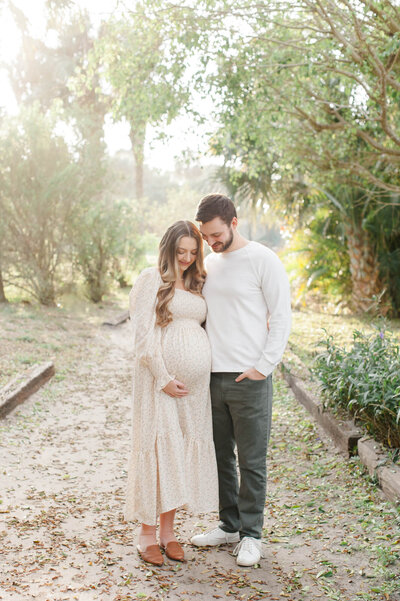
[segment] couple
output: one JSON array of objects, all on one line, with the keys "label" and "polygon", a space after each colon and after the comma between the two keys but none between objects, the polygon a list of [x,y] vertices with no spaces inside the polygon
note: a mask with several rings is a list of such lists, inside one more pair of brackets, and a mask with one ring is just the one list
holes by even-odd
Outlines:
[{"label": "couple", "polygon": [[[220,525],[211,531],[193,536],[190,543],[201,546],[237,543],[236,552],[238,566],[250,566],[259,563],[266,488],[266,454],[271,425],[272,389],[272,371],[281,359],[289,335],[291,319],[289,285],[282,263],[272,251],[258,243],[248,241],[238,233],[235,207],[230,199],[220,194],[211,194],[201,200],[196,217],[201,231],[189,221],[178,221],[168,228],[160,243],[158,267],[143,270],[130,293],[130,312],[134,334],[134,374],[132,450],[129,463],[125,519],[141,521],[138,550],[142,559],[155,565],[163,565],[161,549],[172,559],[184,562],[184,552],[174,535],[175,509],[185,507],[196,513],[212,512],[219,505]],[[203,263],[203,238],[214,251]],[[241,477],[238,485],[235,444]],[[160,544],[156,541],[156,526],[158,517]]]}]

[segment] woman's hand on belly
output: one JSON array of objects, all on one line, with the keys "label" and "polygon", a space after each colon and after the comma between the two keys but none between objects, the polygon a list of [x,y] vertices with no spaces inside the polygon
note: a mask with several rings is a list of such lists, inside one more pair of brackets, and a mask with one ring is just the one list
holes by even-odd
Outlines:
[{"label": "woman's hand on belly", "polygon": [[186,387],[183,383],[176,379],[175,379],[171,381],[162,389],[166,394],[167,394],[172,397],[181,397],[186,396],[189,392]]}]

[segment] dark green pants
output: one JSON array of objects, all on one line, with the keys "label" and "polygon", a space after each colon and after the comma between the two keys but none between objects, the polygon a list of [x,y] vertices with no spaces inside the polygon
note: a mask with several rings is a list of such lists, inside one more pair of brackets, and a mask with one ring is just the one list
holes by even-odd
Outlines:
[{"label": "dark green pants", "polygon": [[[241,538],[248,536],[260,539],[262,532],[267,479],[266,456],[271,427],[272,399],[272,376],[260,381],[245,379],[236,384],[235,379],[239,373],[211,373],[211,394],[213,421],[213,434],[217,460],[219,481],[220,527],[227,532],[240,532]],[[236,444],[240,475],[240,487],[238,481],[235,447]]]}]

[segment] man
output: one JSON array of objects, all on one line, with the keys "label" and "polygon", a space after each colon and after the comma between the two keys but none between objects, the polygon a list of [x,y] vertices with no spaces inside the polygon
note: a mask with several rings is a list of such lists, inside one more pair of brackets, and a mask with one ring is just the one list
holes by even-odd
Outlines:
[{"label": "man", "polygon": [[[282,263],[275,253],[259,243],[247,240],[237,232],[237,215],[232,200],[220,194],[211,194],[201,200],[196,216],[203,237],[214,252],[206,258],[207,279],[203,291],[208,307],[206,329],[210,340],[212,353],[211,395],[213,418],[213,432],[218,468],[219,483],[220,523],[218,527],[206,533],[195,535],[190,542],[199,546],[239,543],[234,551],[239,566],[250,566],[258,563],[262,555],[261,544],[266,488],[266,455],[271,425],[272,401],[272,371],[281,360],[289,335],[291,323],[290,293],[288,279]],[[238,483],[235,450],[236,443],[240,475],[240,488]]]}]

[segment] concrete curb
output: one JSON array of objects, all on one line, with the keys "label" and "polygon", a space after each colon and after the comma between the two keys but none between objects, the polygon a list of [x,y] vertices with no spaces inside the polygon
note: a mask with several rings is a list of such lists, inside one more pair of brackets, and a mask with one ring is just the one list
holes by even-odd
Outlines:
[{"label": "concrete curb", "polygon": [[376,478],[385,496],[395,505],[400,504],[400,467],[392,462],[382,446],[374,440],[362,434],[352,420],[339,420],[324,409],[322,404],[311,392],[307,391],[302,380],[290,372],[288,367],[282,362],[281,368],[284,378],[292,390],[297,400],[304,406],[340,449],[346,453],[348,457],[358,454],[361,462],[367,469],[370,475]]},{"label": "concrete curb", "polygon": [[364,437],[358,441],[358,454],[362,463],[367,469],[371,476],[375,476],[386,497],[395,504],[400,502],[400,467],[390,461],[382,446],[374,440],[368,437]]},{"label": "concrete curb", "polygon": [[108,321],[104,321],[102,325],[115,326],[117,326],[125,322],[129,317],[129,311],[127,310],[115,318]]},{"label": "concrete curb", "polygon": [[3,418],[19,404],[20,404],[47,382],[55,373],[54,363],[50,362],[32,367],[25,375],[23,381],[19,383],[17,377],[0,390],[0,418]]}]

